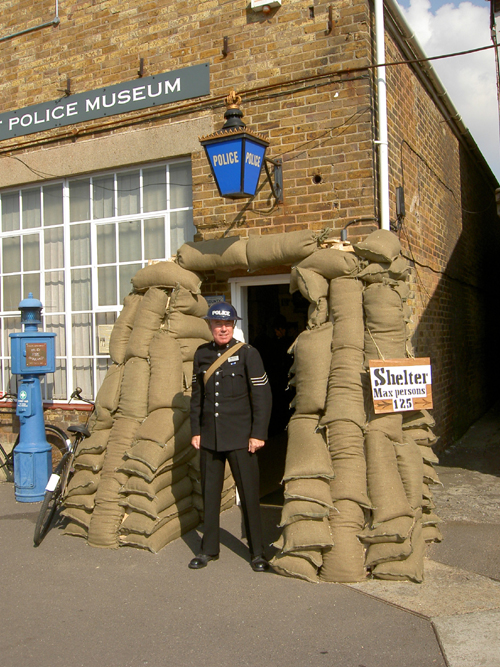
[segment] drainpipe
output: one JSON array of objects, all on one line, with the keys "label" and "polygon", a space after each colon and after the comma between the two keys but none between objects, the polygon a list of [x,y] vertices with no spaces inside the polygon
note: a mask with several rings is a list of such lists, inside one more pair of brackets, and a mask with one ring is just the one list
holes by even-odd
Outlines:
[{"label": "drainpipe", "polygon": [[[386,74],[386,66],[378,66],[376,71],[377,81],[377,112],[378,138],[375,142],[378,147],[379,204],[380,218],[380,229],[390,230],[389,203],[389,185],[388,152],[387,109]],[[385,63],[385,38],[384,15],[384,0],[375,0],[375,26],[376,60],[377,65]]]},{"label": "drainpipe", "polygon": [[52,20],[36,26],[14,33],[5,36],[0,38],[0,43],[16,37],[42,29],[47,27],[59,25],[60,21],[58,14],[58,0],[56,0],[55,5],[55,16]]}]

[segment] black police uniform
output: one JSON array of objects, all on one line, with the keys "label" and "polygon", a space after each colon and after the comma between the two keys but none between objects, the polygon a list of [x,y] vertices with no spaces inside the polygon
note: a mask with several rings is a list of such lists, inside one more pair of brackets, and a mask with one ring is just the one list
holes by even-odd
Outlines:
[{"label": "black police uniform", "polygon": [[233,338],[227,345],[219,346],[214,342],[201,345],[195,352],[190,416],[192,436],[201,435],[201,445],[200,452],[202,489],[204,505],[204,533],[201,552],[214,557],[219,554],[219,522],[221,495],[224,477],[225,460],[228,460],[240,495],[247,537],[252,558],[263,555],[263,545],[259,497],[259,473],[257,455],[248,451],[250,437],[266,441],[272,405],[272,393],[259,352],[251,346],[246,344],[229,357],[210,377],[205,388],[203,377],[208,368],[229,348],[238,342]]}]

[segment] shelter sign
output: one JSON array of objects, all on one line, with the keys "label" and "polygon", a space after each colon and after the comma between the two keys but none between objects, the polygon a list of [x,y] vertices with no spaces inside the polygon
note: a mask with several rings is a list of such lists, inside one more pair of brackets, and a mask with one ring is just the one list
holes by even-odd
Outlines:
[{"label": "shelter sign", "polygon": [[382,360],[369,360],[371,385],[375,412],[377,414],[427,409],[433,408],[432,397],[432,378],[430,358],[423,358],[408,359]]},{"label": "shelter sign", "polygon": [[0,141],[78,123],[180,101],[206,95],[210,93],[209,65],[205,63],[86,92],[0,114]]}]

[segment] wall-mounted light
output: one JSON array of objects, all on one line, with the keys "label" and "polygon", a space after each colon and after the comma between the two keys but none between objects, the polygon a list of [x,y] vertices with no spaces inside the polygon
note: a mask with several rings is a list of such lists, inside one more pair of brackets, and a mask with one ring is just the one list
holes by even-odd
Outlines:
[{"label": "wall-mounted light", "polygon": [[280,7],[282,3],[281,0],[251,0],[251,9],[256,12],[262,11],[265,13],[269,13],[273,8]]},{"label": "wall-mounted light", "polygon": [[[263,165],[272,190],[278,202],[282,203],[282,187],[281,160],[272,160],[264,156],[269,143],[264,135],[247,129],[242,119],[244,113],[240,110],[241,98],[232,91],[226,99],[226,111],[224,115],[226,121],[221,130],[210,135],[200,138],[200,143],[204,148],[221,197],[232,199],[246,198],[255,196]],[[268,164],[273,164],[275,181],[272,182]]]}]

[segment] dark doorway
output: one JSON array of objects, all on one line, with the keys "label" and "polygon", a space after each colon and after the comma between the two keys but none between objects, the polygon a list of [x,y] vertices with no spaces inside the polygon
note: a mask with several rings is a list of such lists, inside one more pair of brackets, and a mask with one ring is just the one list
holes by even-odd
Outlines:
[{"label": "dark doorway", "polygon": [[306,328],[309,303],[299,293],[289,294],[289,284],[276,284],[278,285],[249,286],[247,294],[248,320],[248,342],[258,349],[262,356],[273,394],[273,407],[267,444],[259,453],[261,480],[260,492],[263,499],[271,504],[282,504],[282,495],[281,482],[284,472],[287,438],[286,427],[292,412],[288,407],[294,396],[293,388],[288,388],[288,373],[294,358],[286,352],[297,336]]}]

